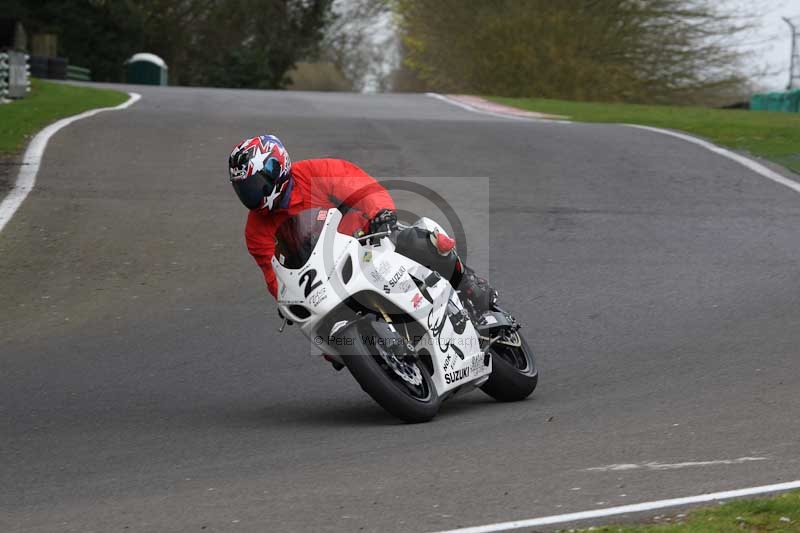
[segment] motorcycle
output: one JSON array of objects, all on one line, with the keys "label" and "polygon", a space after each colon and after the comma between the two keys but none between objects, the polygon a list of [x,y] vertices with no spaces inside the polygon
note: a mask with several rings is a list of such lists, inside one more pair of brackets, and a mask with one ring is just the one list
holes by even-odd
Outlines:
[{"label": "motorcycle", "polygon": [[[410,226],[385,227],[373,234],[350,236],[337,231],[343,215],[336,209],[308,209],[291,217],[276,231],[276,249],[272,262],[278,285],[278,308],[285,320],[279,331],[291,320],[325,354],[325,358],[339,369],[346,367],[364,391],[388,412],[404,421],[413,423],[431,420],[438,412],[443,401],[453,396],[479,387],[490,396],[500,401],[519,401],[529,396],[538,384],[538,372],[535,356],[520,332],[521,325],[510,313],[496,306],[486,313],[476,313],[469,304],[465,307],[451,283],[437,273],[395,251],[394,233]],[[423,218],[412,225],[431,232],[446,233],[434,220]]]}]

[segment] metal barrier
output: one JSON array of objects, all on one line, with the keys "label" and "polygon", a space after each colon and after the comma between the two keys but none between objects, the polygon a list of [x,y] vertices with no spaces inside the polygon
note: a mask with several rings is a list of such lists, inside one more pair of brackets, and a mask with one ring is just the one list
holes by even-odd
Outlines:
[{"label": "metal barrier", "polygon": [[42,78],[75,80],[76,81],[91,81],[91,73],[90,69],[66,64],[66,60],[62,58],[53,58],[31,57],[23,52],[8,51],[0,53],[0,100],[23,98],[30,90],[30,83],[31,75]]},{"label": "metal barrier", "polygon": [[32,75],[38,78],[83,81],[91,81],[91,73],[90,69],[73,65],[69,65],[67,58],[55,57],[32,56],[30,59]]},{"label": "metal barrier", "polygon": [[66,70],[66,80],[83,81],[91,81],[91,73],[90,69],[71,65],[67,65]]}]

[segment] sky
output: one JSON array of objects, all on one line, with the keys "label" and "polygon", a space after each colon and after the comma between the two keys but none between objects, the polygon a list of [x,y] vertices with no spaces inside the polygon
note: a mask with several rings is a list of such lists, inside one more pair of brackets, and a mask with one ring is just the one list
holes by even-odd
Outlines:
[{"label": "sky", "polygon": [[769,70],[769,75],[758,77],[755,81],[765,89],[774,90],[785,90],[789,80],[789,71],[791,47],[791,33],[788,25],[782,20],[784,16],[793,20],[800,29],[800,0],[719,0],[724,6],[751,12],[756,27],[747,35],[742,47],[747,53],[744,68],[749,71]]}]

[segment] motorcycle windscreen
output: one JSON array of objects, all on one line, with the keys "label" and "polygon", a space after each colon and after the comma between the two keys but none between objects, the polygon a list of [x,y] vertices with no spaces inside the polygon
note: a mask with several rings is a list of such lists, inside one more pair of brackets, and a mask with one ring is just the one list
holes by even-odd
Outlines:
[{"label": "motorcycle windscreen", "polygon": [[299,269],[307,263],[318,241],[324,227],[327,216],[327,209],[314,208],[302,211],[292,216],[280,225],[275,235],[276,243],[275,256],[280,264],[289,269]]}]

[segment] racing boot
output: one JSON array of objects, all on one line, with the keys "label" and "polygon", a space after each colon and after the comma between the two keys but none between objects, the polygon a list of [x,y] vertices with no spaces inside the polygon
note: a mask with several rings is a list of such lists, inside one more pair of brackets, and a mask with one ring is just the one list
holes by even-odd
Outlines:
[{"label": "racing boot", "polygon": [[490,286],[487,280],[476,275],[474,271],[462,264],[463,274],[458,286],[462,300],[465,304],[469,302],[477,314],[481,315],[486,312],[491,310],[496,303],[498,298],[498,292]]}]

